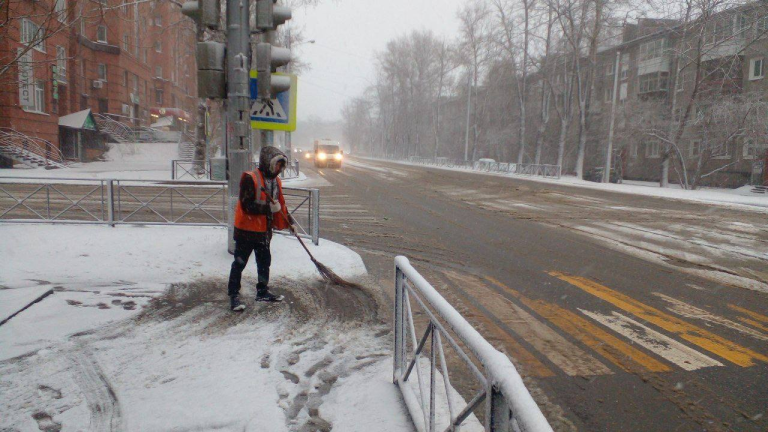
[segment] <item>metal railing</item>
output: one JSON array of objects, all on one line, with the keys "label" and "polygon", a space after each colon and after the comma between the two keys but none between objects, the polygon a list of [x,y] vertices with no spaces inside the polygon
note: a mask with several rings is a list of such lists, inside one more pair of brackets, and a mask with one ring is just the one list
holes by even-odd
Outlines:
[{"label": "metal railing", "polygon": [[[393,380],[399,387],[416,429],[420,432],[459,431],[461,427],[481,427],[473,412],[485,402],[484,430],[491,432],[532,431],[552,431],[551,427],[530,394],[518,372],[507,356],[495,349],[411,266],[407,258],[400,256],[395,259],[395,311],[394,328],[395,332]],[[451,385],[443,338],[459,359],[470,371],[480,389],[469,401],[465,402]],[[418,340],[411,301],[412,297],[427,320],[426,329]],[[448,416],[437,416],[442,410],[437,407],[438,386],[443,388]],[[414,369],[418,383],[412,386]],[[428,363],[428,371],[422,371],[424,363]],[[437,383],[438,378],[442,380],[442,384]],[[424,374],[429,382],[427,386]]]},{"label": "metal railing", "polygon": [[201,180],[211,180],[211,164],[210,160],[202,161],[176,160],[171,161],[171,178],[174,180],[188,179]]},{"label": "metal railing", "polygon": [[27,157],[38,160],[41,164],[58,168],[64,168],[68,164],[61,150],[48,141],[40,138],[26,135],[11,128],[0,128],[0,146],[7,152],[10,157],[21,158]]},{"label": "metal railing", "polygon": [[561,176],[561,167],[558,165],[536,164],[519,164],[513,163],[477,161],[476,162],[460,160],[456,160],[443,157],[433,158],[415,157],[411,157],[407,160],[412,163],[424,165],[429,165],[441,167],[458,168],[470,169],[476,171],[502,173],[521,175],[536,176],[559,179]]},{"label": "metal railing", "polygon": [[[147,180],[133,180],[21,177],[0,177],[0,222],[106,224],[161,225],[226,226],[228,206],[227,182],[176,181],[162,182]],[[301,235],[318,245],[320,233],[319,206],[319,191],[315,189],[283,188],[287,208],[304,231]]]},{"label": "metal railing", "polygon": [[[212,180],[211,159],[204,161],[176,160],[171,161],[171,178],[175,180],[187,179],[202,180]],[[293,179],[299,177],[299,162],[297,159],[287,166],[280,176],[283,180]],[[258,169],[258,163],[254,163],[253,168]]]}]

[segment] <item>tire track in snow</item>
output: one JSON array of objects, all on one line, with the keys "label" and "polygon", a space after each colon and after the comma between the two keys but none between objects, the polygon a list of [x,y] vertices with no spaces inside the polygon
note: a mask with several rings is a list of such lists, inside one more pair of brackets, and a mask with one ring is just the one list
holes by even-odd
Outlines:
[{"label": "tire track in snow", "polygon": [[81,389],[87,401],[91,415],[90,422],[90,430],[95,432],[108,431],[123,431],[121,408],[117,396],[96,360],[84,345],[79,350],[72,352],[70,357],[75,369],[75,380]]}]

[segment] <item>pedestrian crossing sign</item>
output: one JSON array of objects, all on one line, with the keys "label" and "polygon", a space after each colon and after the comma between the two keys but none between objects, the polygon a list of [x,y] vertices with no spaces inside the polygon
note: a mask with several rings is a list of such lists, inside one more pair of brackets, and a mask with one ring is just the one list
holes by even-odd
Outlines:
[{"label": "pedestrian crossing sign", "polygon": [[251,108],[250,112],[251,126],[254,129],[286,131],[296,131],[297,82],[297,76],[293,74],[279,73],[273,73],[273,75],[282,76],[288,76],[292,82],[289,90],[277,94],[275,98],[266,101],[258,99],[257,83],[258,72],[253,69],[250,73],[250,86]]}]

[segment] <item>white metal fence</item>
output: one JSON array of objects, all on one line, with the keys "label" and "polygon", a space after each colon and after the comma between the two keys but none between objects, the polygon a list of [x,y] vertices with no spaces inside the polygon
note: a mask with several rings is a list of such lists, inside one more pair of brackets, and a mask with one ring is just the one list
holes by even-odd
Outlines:
[{"label": "white metal fence", "polygon": [[[198,181],[169,181],[62,178],[24,177],[0,177],[0,222],[35,223],[43,222],[117,225],[121,224],[148,225],[167,224],[201,226],[227,226],[228,195],[226,182]],[[290,188],[285,187],[283,191],[289,211],[304,231],[303,235],[318,245],[320,232],[319,207],[319,193],[318,189]]]},{"label": "white metal fence", "polygon": [[[483,429],[490,432],[553,431],[524,384],[516,369],[507,356],[495,349],[411,266],[407,258],[400,256],[395,259],[396,274],[394,367],[394,381],[400,389],[414,424],[419,432],[458,431],[463,427],[479,424],[472,412],[485,402],[485,424]],[[469,369],[480,389],[468,402],[454,396],[455,392],[451,384],[444,346],[453,349],[452,353]],[[415,299],[419,310],[427,319],[423,335],[418,339],[411,299]],[[437,404],[438,387],[444,389],[447,408],[447,417]],[[422,371],[424,363],[428,364],[428,370]],[[413,385],[414,369],[417,383]],[[437,384],[438,374],[443,383]]]},{"label": "white metal fence", "polygon": [[478,161],[474,162],[470,161],[456,160],[441,157],[435,158],[411,157],[407,160],[412,163],[442,167],[457,168],[462,168],[476,171],[502,173],[543,177],[560,179],[561,175],[561,167],[558,165],[536,164],[525,164],[509,163],[490,161]]},{"label": "white metal fence", "polygon": [[[177,180],[187,179],[188,180],[211,180],[213,172],[210,159],[203,161],[179,160],[172,160],[171,165],[172,179]],[[299,161],[295,160],[290,164],[288,164],[280,176],[284,180],[299,178]],[[254,163],[253,169],[258,168],[258,163]]]}]

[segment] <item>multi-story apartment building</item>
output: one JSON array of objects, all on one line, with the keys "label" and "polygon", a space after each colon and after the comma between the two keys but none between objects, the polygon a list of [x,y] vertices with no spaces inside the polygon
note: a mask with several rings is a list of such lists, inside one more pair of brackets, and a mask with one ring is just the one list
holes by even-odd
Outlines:
[{"label": "multi-story apartment building", "polygon": [[[689,184],[735,187],[748,183],[759,159],[765,156],[768,143],[750,136],[748,121],[757,113],[749,112],[749,105],[765,99],[768,94],[765,61],[768,57],[768,8],[762,1],[739,8],[721,12],[696,22],[687,24],[665,20],[643,20],[625,27],[622,43],[600,50],[596,75],[593,108],[603,127],[607,124],[614,100],[616,104],[617,150],[614,158],[625,178],[658,181],[665,152],[670,152],[669,179],[673,182],[683,181]],[[602,128],[595,132],[598,148],[605,137]]]},{"label": "multi-story apartment building", "polygon": [[100,116],[106,116],[132,126],[149,126],[161,116],[170,115],[177,128],[184,129],[195,111],[196,98],[195,33],[193,23],[182,15],[177,3],[160,1],[132,2],[125,0],[14,0],[1,14],[6,25],[0,28],[0,127],[13,129],[23,134],[42,138],[61,148],[67,157],[83,160],[91,159],[103,150],[98,133],[91,133],[76,139],[77,133],[60,124],[60,119],[67,115],[89,109],[95,115],[89,123],[97,130]]}]

